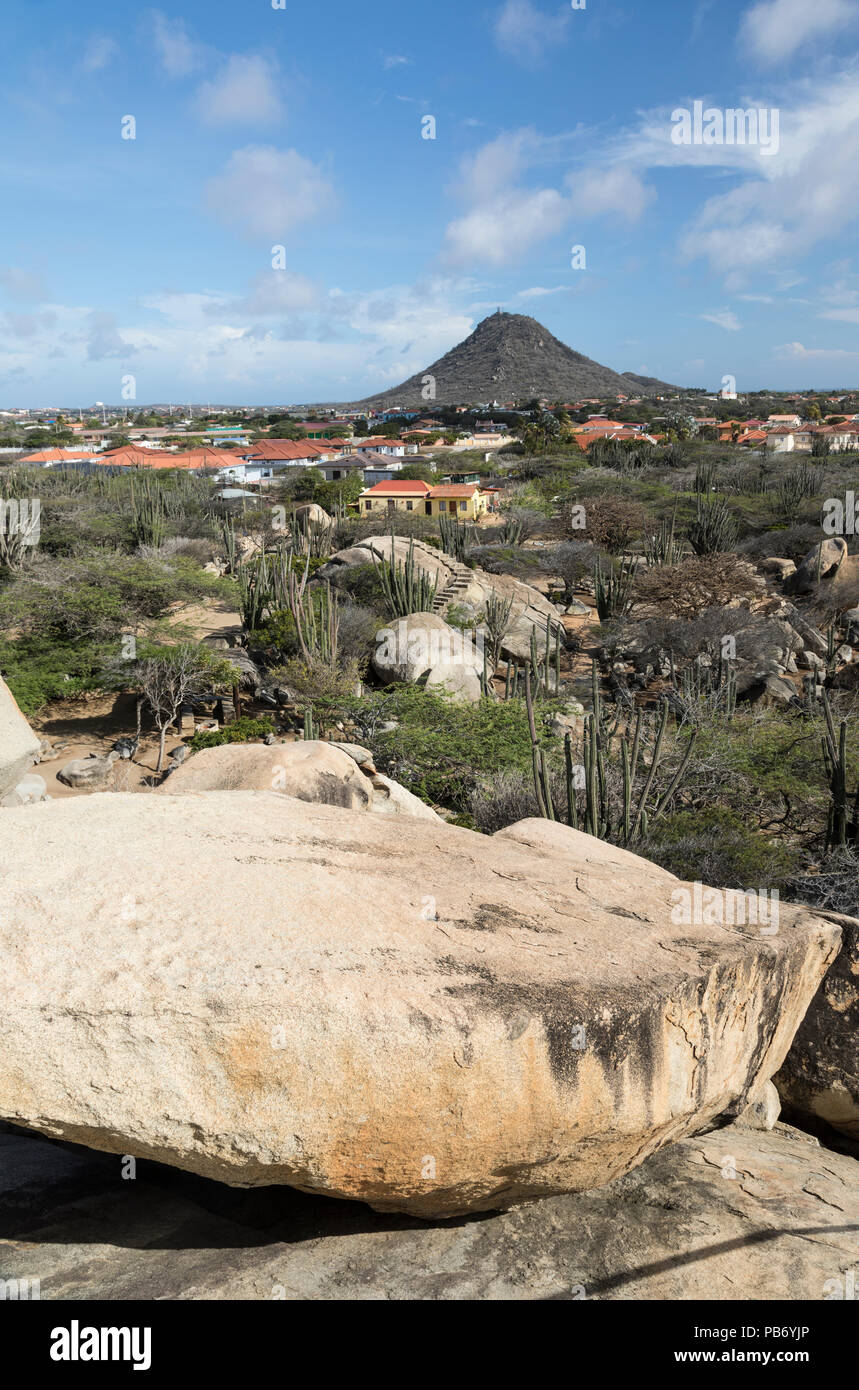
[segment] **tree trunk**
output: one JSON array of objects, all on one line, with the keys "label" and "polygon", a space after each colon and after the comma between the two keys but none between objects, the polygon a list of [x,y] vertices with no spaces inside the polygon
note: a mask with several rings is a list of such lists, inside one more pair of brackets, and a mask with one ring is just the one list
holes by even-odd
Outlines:
[{"label": "tree trunk", "polygon": [[159,754],[156,769],[156,774],[161,774],[164,758],[167,730],[167,725],[166,723],[161,726],[160,731]]}]

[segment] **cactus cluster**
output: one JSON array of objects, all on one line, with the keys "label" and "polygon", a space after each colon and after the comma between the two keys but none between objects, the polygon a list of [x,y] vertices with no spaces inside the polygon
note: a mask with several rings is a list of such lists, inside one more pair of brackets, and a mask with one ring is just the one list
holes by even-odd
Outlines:
[{"label": "cactus cluster", "polygon": [[[617,733],[617,717],[610,726],[602,708],[596,667],[593,674],[594,709],[585,717],[581,765],[574,762],[572,733],[565,734],[564,749],[566,784],[566,822],[573,828],[627,846],[646,836],[651,823],[667,810],[686,773],[697,735],[693,730],[681,760],[664,791],[658,794],[655,790],[669,714],[668,702],[662,701],[658,712],[651,718],[638,708],[631,730]],[[528,671],[525,678],[526,703],[532,747],[532,764],[535,792],[540,815],[549,819],[559,819],[552,798],[550,771],[547,756],[538,739]],[[613,753],[620,756],[622,782],[619,802],[610,785],[609,758]],[[584,805],[579,808],[579,792],[584,794]],[[649,762],[645,747],[650,744]]]},{"label": "cactus cluster", "polygon": [[410,540],[407,556],[404,563],[395,560],[394,535],[392,530],[391,537],[391,548],[392,562],[382,561],[373,553],[373,560],[382,588],[389,614],[393,618],[405,617],[416,612],[431,611],[437,588],[437,582],[417,566],[414,559],[414,539]]}]

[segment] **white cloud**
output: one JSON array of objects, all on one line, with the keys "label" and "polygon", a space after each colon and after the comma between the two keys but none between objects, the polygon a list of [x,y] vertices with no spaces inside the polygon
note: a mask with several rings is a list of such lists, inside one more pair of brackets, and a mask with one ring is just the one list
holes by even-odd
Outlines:
[{"label": "white cloud", "polygon": [[653,191],[645,186],[638,174],[628,166],[618,165],[608,168],[595,167],[569,174],[566,181],[573,195],[577,216],[592,217],[607,214],[616,214],[634,222],[638,220],[653,197]]},{"label": "white cloud", "polygon": [[733,310],[725,309],[708,314],[702,314],[698,316],[701,320],[712,323],[728,331],[739,331],[742,326]]},{"label": "white cloud", "polygon": [[570,202],[554,189],[516,189],[497,194],[489,203],[475,208],[449,225],[446,232],[447,244],[446,258],[453,264],[481,263],[499,266],[518,259],[530,246],[561,230],[570,218]]},{"label": "white cloud", "polygon": [[101,70],[110,64],[119,52],[119,46],[115,40],[109,36],[94,34],[88,39],[81,62],[83,71],[89,73]]},{"label": "white cloud", "polygon": [[272,239],[276,243],[294,227],[332,212],[337,202],[334,189],[317,166],[293,149],[282,150],[271,146],[249,146],[234,152],[223,172],[209,180],[205,189],[205,198],[208,208],[223,221],[238,227],[250,235]]},{"label": "white cloud", "polygon": [[234,301],[228,301],[225,308],[228,313],[257,317],[265,317],[306,312],[318,307],[320,298],[319,290],[310,279],[285,269],[265,273],[257,276],[248,294]]},{"label": "white cloud", "polygon": [[806,360],[811,360],[821,358],[854,358],[859,357],[859,352],[833,348],[822,348],[816,349],[806,348],[801,342],[794,342],[784,344],[774,349],[776,355],[787,358]]},{"label": "white cloud", "polygon": [[37,273],[27,271],[17,267],[1,267],[0,272],[0,283],[10,299],[19,302],[28,302],[43,303],[47,298],[47,290],[42,276]]},{"label": "white cloud", "polygon": [[[109,360],[134,356],[138,401],[168,399],[180,379],[187,397],[256,400],[291,400],[356,399],[407,378],[441,355],[474,328],[474,317],[458,307],[474,288],[468,280],[438,277],[412,286],[394,285],[369,293],[311,287],[300,276],[282,275],[280,292],[272,287],[278,273],[259,277],[245,294],[210,289],[197,292],[169,291],[141,302],[142,322],[118,324],[113,314],[92,307],[52,305],[44,314],[10,316],[0,337],[0,374],[29,384],[37,400],[54,380],[50,356],[67,356],[69,390],[83,398],[118,401],[124,364]],[[272,312],[269,298],[278,294],[279,306]]]},{"label": "white cloud", "polygon": [[506,0],[496,19],[493,32],[497,46],[519,62],[529,66],[536,66],[547,53],[563,39],[571,12],[567,9],[560,10],[554,15],[547,15],[538,10],[527,0]]},{"label": "white cloud", "polygon": [[117,358],[131,356],[135,351],[133,344],[125,341],[118,330],[115,317],[112,313],[104,311],[94,311],[89,316],[87,321],[88,331],[86,348],[88,360],[101,360],[107,358]]},{"label": "white cloud", "polygon": [[779,142],[777,151],[762,158],[758,145],[675,145],[671,139],[671,107],[644,113],[637,127],[609,138],[598,150],[600,171],[620,165],[642,171],[659,168],[696,168],[735,175],[730,186],[707,199],[680,234],[680,251],[685,259],[705,258],[713,269],[724,274],[732,293],[743,287],[753,272],[783,277],[779,288],[786,290],[794,263],[822,241],[842,233],[859,214],[859,65],[855,59],[829,74],[824,83],[808,77],[790,83],[775,102],[763,94],[744,95],[737,109],[762,108],[779,111]]},{"label": "white cloud", "polygon": [[562,188],[532,186],[522,181],[531,168],[544,162],[547,156],[558,159],[551,143],[530,128],[502,134],[463,161],[454,191],[467,206],[464,214],[450,223],[446,230],[445,259],[454,266],[481,263],[497,266],[517,261],[532,245],[559,233],[574,218],[578,222],[610,213],[636,221],[652,195],[629,167],[587,168],[566,174]]},{"label": "white cloud", "polygon": [[212,125],[237,124],[267,124],[279,120],[284,112],[278,89],[278,75],[276,65],[261,55],[231,55],[222,70],[212,80],[203,82],[197,92],[196,109],[202,119]]},{"label": "white cloud", "polygon": [[411,65],[411,60],[401,55],[391,54],[384,57],[383,65],[386,70],[392,69],[399,66],[407,65]]},{"label": "white cloud", "polygon": [[523,290],[517,291],[517,298],[525,299],[542,297],[570,291],[571,286],[567,285],[561,285],[553,287],[540,287],[538,286]]},{"label": "white cloud", "polygon": [[182,19],[169,19],[162,11],[151,11],[148,17],[151,34],[163,71],[169,76],[175,78],[182,77],[199,68],[203,60],[204,52],[203,46],[191,38]]},{"label": "white cloud", "polygon": [[767,63],[783,62],[801,49],[808,53],[813,42],[846,26],[857,19],[857,8],[854,0],[760,0],[744,14],[739,33],[739,43],[743,50],[748,50],[752,58]]}]

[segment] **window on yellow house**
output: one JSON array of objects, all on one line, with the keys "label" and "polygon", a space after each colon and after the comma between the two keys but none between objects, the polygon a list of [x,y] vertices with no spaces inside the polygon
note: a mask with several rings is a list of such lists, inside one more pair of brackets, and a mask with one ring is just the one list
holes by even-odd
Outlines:
[{"label": "window on yellow house", "polygon": [[460,501],[459,506],[459,511],[467,511],[467,501]]}]

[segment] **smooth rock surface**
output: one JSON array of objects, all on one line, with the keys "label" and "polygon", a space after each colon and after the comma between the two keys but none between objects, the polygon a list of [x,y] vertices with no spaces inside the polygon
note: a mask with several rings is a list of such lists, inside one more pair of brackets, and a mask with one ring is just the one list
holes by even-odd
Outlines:
[{"label": "smooth rock surface", "polygon": [[299,800],[362,810],[369,810],[372,799],[372,785],[353,759],[331,743],[312,739],[285,744],[225,744],[201,750],[186,760],[158,790],[158,794],[173,796],[190,792],[238,791],[274,791]]},{"label": "smooth rock surface", "polygon": [[650,863],[556,823],[529,820],[491,837],[403,816],[393,836],[386,820],[263,792],[195,793],[182,796],[106,794],[9,811],[0,818],[5,910],[0,916],[0,1118],[95,1148],[154,1159],[237,1185],[285,1184],[427,1217],[451,1216],[610,1183],[661,1147],[744,1105],[779,1066],[841,938],[840,927],[810,909],[782,905],[778,934],[764,937],[757,927],[675,925],[678,880]]},{"label": "smooth rock surface", "polygon": [[158,789],[159,793],[173,796],[190,792],[235,791],[274,791],[297,800],[385,814],[406,814],[434,820],[439,819],[431,808],[398,783],[378,774],[367,751],[355,745],[339,745],[333,742],[303,740],[292,743],[222,745],[201,751],[184,761]]},{"label": "smooth rock surface", "polygon": [[103,757],[96,755],[80,759],[73,759],[57,772],[57,780],[74,789],[101,791],[113,784],[113,763],[118,760],[119,754],[111,752]]},{"label": "smooth rock surface", "polygon": [[821,541],[801,561],[794,574],[788,576],[785,581],[785,592],[799,594],[811,592],[819,582],[831,579],[836,575],[848,553],[847,542],[841,537],[832,537]]},{"label": "smooth rock surface", "polygon": [[[769,1134],[736,1125],[669,1145],[605,1188],[524,1204],[501,1213],[437,1225],[373,1211],[358,1202],[333,1202],[286,1188],[244,1191],[142,1161],[132,1182],[121,1180],[122,1159],[21,1134],[0,1134],[0,1265],[6,1278],[40,1280],[41,1300],[186,1300],[673,1301],[830,1301],[850,1297],[845,1272],[859,1268],[859,1163],[780,1123]],[[803,1322],[801,1310],[788,1321]]]},{"label": "smooth rock surface", "polygon": [[14,790],[24,774],[39,758],[41,745],[39,739],[30,727],[4,680],[0,676],[0,797]]},{"label": "smooth rock surface", "polygon": [[399,783],[376,771],[372,776],[373,798],[371,808],[375,813],[398,815],[408,815],[440,823],[441,819],[432,808]]},{"label": "smooth rock surface", "polygon": [[444,694],[455,702],[470,704],[477,704],[482,696],[481,678],[473,667],[444,663],[440,663],[432,668],[426,678],[425,687],[429,692]]},{"label": "smooth rock surface", "polygon": [[47,786],[44,778],[35,773],[27,773],[17,784],[13,790],[0,799],[0,806],[19,806],[42,801],[47,795]]},{"label": "smooth rock surface", "polygon": [[450,626],[439,615],[429,612],[418,612],[392,622],[377,632],[372,667],[379,679],[386,682],[417,683],[441,663],[463,667],[471,671],[483,670],[483,659],[472,641],[459,630]]}]

